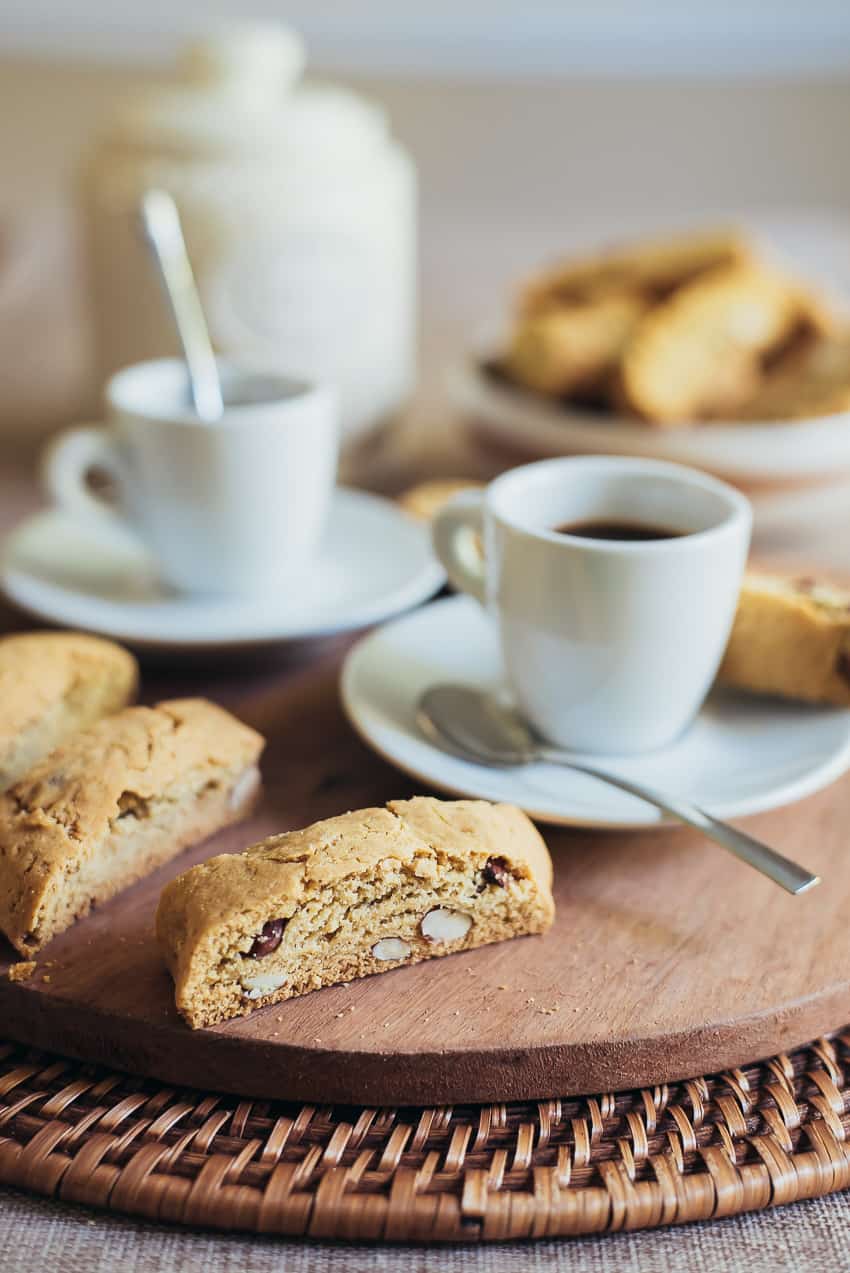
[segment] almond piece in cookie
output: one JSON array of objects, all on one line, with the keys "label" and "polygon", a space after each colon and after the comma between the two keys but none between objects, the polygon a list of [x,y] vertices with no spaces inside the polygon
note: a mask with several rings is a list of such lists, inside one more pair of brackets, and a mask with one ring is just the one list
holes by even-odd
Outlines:
[{"label": "almond piece in cookie", "polygon": [[109,641],[73,632],[38,632],[11,635],[0,639],[0,791],[4,790],[74,732],[124,707],[135,696],[138,678],[137,662],[125,649]]},{"label": "almond piece in cookie", "polygon": [[547,396],[560,397],[576,392],[590,393],[601,389],[615,367],[628,339],[647,307],[647,302],[636,293],[608,296],[595,302],[550,308],[518,318],[503,365],[508,376],[520,385]]},{"label": "almond piece in cookie", "polygon": [[744,578],[733,628],[718,677],[719,683],[748,691],[811,702],[850,706],[850,592],[813,576],[748,572]]},{"label": "almond piece in cookie", "polygon": [[219,707],[199,698],[126,709],[76,734],[0,797],[0,928],[22,955],[30,955],[90,910],[177,855],[181,849],[242,818],[252,807],[259,789],[258,759],[264,743],[260,735]]},{"label": "almond piece in cookie", "polygon": [[622,356],[619,375],[620,390],[627,407],[650,423],[676,425],[735,408],[735,387],[730,385],[730,364],[740,384],[740,403],[753,394],[752,371],[758,371],[759,359],[786,340],[801,316],[796,290],[776,273],[754,267],[733,267],[709,273],[676,291],[667,301],[656,306],[637,324]]},{"label": "almond piece in cookie", "polygon": [[157,912],[157,938],[174,980],[177,1007],[192,1028],[206,1027],[266,1005],[326,986],[519,935],[544,932],[552,923],[551,862],[544,842],[526,815],[513,806],[466,800],[449,802],[422,796],[335,817],[300,830],[274,836],[237,855],[218,856],[191,869],[164,888]]}]

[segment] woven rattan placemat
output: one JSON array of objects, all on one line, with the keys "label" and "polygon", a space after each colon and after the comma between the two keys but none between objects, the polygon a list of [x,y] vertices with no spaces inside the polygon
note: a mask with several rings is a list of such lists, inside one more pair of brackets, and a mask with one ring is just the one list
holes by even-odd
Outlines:
[{"label": "woven rattan placemat", "polygon": [[0,1044],[0,1182],[72,1201],[178,1224],[332,1239],[468,1241],[549,1237],[665,1225],[724,1216],[824,1194],[850,1185],[848,1090],[844,1080],[850,1058],[850,1026],[836,1035],[743,1069],[638,1091],[531,1103],[433,1108],[353,1108],[256,1101],[176,1089],[6,1043]]}]

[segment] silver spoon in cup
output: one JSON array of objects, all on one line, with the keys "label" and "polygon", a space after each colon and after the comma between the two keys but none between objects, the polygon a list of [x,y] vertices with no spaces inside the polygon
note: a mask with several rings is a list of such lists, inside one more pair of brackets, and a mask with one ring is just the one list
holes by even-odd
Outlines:
[{"label": "silver spoon in cup", "polygon": [[184,238],[178,209],[172,196],[165,190],[151,188],[142,195],[139,211],[142,227],[158,268],[162,283],[173,313],[188,370],[191,396],[198,416],[207,423],[219,420],[224,412],[223,396],[217,363]]},{"label": "silver spoon in cup", "polygon": [[517,715],[499,703],[488,693],[459,684],[444,684],[431,687],[423,693],[418,703],[417,722],[425,736],[442,748],[469,760],[497,767],[516,767],[542,761],[557,764],[597,779],[639,798],[679,821],[695,828],[792,894],[801,894],[821,882],[820,878],[749,835],[713,817],[686,799],[659,792],[583,761],[574,760],[569,753],[539,741]]}]

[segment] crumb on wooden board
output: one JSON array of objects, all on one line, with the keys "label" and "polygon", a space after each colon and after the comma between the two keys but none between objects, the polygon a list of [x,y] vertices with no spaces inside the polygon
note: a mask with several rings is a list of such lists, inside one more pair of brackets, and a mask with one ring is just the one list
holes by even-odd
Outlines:
[{"label": "crumb on wooden board", "polygon": [[36,961],[20,961],[10,965],[7,974],[9,981],[16,982],[27,980],[34,972],[37,966]]}]

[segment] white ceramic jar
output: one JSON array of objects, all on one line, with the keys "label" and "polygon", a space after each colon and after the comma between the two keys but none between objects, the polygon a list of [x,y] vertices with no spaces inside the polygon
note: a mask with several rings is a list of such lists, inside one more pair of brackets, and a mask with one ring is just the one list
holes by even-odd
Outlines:
[{"label": "white ceramic jar", "polygon": [[284,26],[223,27],[187,49],[179,63],[179,78],[119,110],[83,174],[83,198],[88,226],[99,373],[102,379],[132,362],[177,352],[176,339],[136,223],[136,207],[144,186],[165,186],[178,202],[189,247],[216,346],[243,363],[338,385],[345,434],[350,445],[391,417],[412,388],[415,363],[416,258],[415,173],[407,154],[390,138],[384,113],[361,98],[340,88],[297,85],[304,58],[300,39]]}]

